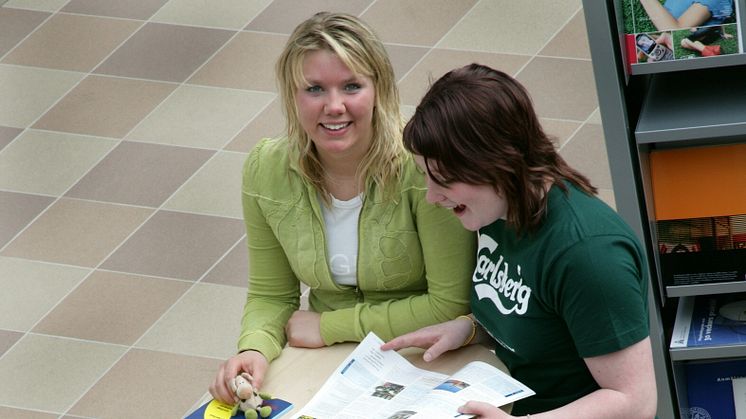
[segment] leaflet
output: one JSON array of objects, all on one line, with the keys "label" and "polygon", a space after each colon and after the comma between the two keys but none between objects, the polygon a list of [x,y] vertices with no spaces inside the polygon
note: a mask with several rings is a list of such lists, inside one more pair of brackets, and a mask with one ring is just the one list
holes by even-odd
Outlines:
[{"label": "leaflet", "polygon": [[535,394],[531,389],[493,366],[480,361],[470,362],[450,376],[440,373],[417,368],[395,351],[381,351],[380,347],[384,342],[373,333],[369,334],[332,374],[313,398],[292,418],[299,419],[353,419],[376,418],[396,419],[417,418],[467,418],[472,416],[459,414],[457,408],[471,400],[485,401],[496,406],[501,406]]}]

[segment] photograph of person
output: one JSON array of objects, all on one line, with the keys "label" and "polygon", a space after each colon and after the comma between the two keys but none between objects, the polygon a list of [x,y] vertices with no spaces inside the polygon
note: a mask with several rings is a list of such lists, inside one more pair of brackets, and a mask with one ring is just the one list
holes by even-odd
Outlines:
[{"label": "photograph of person", "polygon": [[[215,399],[228,403],[236,401],[227,383],[242,371],[252,374],[255,388],[260,388],[271,363],[286,346],[317,348],[341,342],[360,342],[371,330],[385,340],[468,313],[469,275],[474,262],[476,238],[445,210],[426,203],[426,178],[402,144],[403,125],[394,71],[383,44],[367,24],[350,14],[321,12],[296,26],[276,64],[277,80],[287,122],[287,134],[280,138],[261,140],[250,153],[244,165],[242,195],[249,254],[248,293],[242,319],[237,354],[221,364],[209,391]],[[308,310],[300,309],[301,284],[309,288]]]},{"label": "photograph of person", "polygon": [[565,418],[654,418],[657,402],[647,303],[649,280],[646,258],[635,234],[615,211],[598,198],[590,180],[567,164],[542,128],[528,92],[517,80],[499,70],[473,63],[446,73],[431,86],[403,131],[405,144],[427,176],[429,203],[450,209],[466,228],[478,232],[478,254],[471,281],[471,319],[463,317],[426,328],[390,340],[381,347],[385,351],[414,346],[427,349],[422,357],[427,363],[447,351],[475,342],[492,345],[512,376],[534,390],[537,394],[514,403],[511,414],[487,403],[469,401],[458,411],[484,418],[528,417],[532,419]]}]

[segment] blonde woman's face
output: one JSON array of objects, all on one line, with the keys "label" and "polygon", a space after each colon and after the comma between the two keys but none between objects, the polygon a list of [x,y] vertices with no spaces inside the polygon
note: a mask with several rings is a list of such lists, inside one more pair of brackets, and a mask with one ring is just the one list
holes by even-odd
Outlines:
[{"label": "blonde woman's face", "polygon": [[372,139],[372,124],[375,96],[373,81],[368,77],[353,73],[332,51],[319,50],[307,54],[303,63],[303,74],[309,85],[299,87],[296,93],[296,102],[300,123],[315,145],[322,160],[339,158],[361,160],[370,147]]}]

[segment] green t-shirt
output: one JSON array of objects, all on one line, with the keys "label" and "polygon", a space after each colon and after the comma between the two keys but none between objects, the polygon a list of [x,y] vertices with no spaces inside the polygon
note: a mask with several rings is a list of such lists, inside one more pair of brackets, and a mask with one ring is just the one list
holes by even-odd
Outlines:
[{"label": "green t-shirt", "polygon": [[479,230],[478,259],[473,278],[471,302],[475,317],[497,342],[496,354],[506,365],[513,376],[533,389],[537,394],[514,404],[513,414],[522,415],[550,410],[562,406],[599,388],[582,359],[616,352],[644,339],[649,333],[647,304],[648,270],[640,245],[631,230],[614,211],[597,198],[589,196],[568,183],[568,194],[555,185],[549,192],[547,214],[538,231],[520,237],[501,219]]}]

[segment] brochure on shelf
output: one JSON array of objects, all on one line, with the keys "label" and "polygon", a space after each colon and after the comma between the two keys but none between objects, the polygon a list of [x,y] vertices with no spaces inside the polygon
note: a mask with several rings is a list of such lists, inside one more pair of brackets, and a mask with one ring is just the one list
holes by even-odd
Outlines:
[{"label": "brochure on shelf", "polygon": [[736,380],[743,381],[746,376],[746,360],[731,360],[727,361],[703,362],[688,362],[685,367],[689,410],[688,418],[742,419],[736,415],[736,404],[734,396],[734,385],[739,386]]},{"label": "brochure on shelf", "polygon": [[746,144],[683,148],[681,149],[655,150],[650,153],[650,173],[653,196],[660,272],[665,286],[673,286],[725,282],[746,281],[746,220],[746,164]]},{"label": "brochure on shelf", "polygon": [[680,298],[670,346],[673,349],[680,348],[723,345],[746,345],[746,293],[736,293],[732,294],[724,294],[693,296]]},{"label": "brochure on shelf", "polygon": [[[652,7],[649,2],[641,2],[641,0],[623,0],[623,12],[625,51],[627,62],[631,66],[652,64],[661,62],[697,58],[704,58],[732,54],[743,53],[743,47],[741,43],[738,6],[739,2],[735,0],[731,14],[715,24],[707,24],[697,27],[675,28],[663,26],[668,19],[657,18],[651,19],[649,12],[659,14],[671,19],[677,19],[676,14],[683,12],[680,8],[668,5],[672,0],[660,1],[662,7]],[[647,8],[642,3],[649,3]]]},{"label": "brochure on shelf", "polygon": [[293,419],[376,418],[392,419],[419,418],[433,419],[461,417],[466,418],[472,416],[458,414],[457,408],[470,400],[481,400],[497,406],[501,406],[535,394],[531,389],[493,366],[479,361],[470,362],[450,376],[417,368],[395,351],[381,351],[380,347],[384,342],[371,332],[338,367],[308,404],[295,415]]}]

